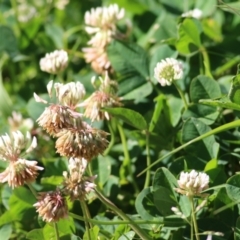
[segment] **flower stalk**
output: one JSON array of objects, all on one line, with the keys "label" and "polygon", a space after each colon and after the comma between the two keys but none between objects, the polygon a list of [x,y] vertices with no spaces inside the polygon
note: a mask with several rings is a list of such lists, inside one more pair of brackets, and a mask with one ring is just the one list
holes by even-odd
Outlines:
[{"label": "flower stalk", "polygon": [[130,226],[142,240],[150,240],[150,239],[144,231],[133,221],[124,213],[118,208],[108,199],[103,196],[96,188],[95,191],[95,192],[102,203],[103,203],[109,208],[114,211],[117,215],[121,217],[123,220],[128,221],[130,222]]}]

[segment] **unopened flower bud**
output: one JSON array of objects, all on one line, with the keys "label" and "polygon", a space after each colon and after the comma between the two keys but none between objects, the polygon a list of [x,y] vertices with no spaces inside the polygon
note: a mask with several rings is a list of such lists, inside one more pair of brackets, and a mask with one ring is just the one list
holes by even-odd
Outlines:
[{"label": "unopened flower bud", "polygon": [[171,209],[175,214],[183,219],[187,217],[176,207],[172,207]]},{"label": "unopened flower bud", "polygon": [[198,9],[194,9],[192,10],[191,10],[187,12],[182,14],[181,16],[184,17],[190,17],[194,18],[199,19],[201,18],[203,13],[202,10]]}]

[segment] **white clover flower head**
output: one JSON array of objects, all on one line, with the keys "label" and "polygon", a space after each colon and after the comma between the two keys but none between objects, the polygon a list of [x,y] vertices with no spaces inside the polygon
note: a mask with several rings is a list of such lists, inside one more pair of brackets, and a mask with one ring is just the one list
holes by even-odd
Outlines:
[{"label": "white clover flower head", "polygon": [[62,71],[67,67],[68,61],[68,55],[66,51],[62,50],[55,50],[54,52],[48,53],[44,56],[46,57],[40,59],[40,69],[45,72],[51,73],[52,74],[56,74]]},{"label": "white clover flower head", "polygon": [[162,86],[166,86],[166,85],[170,86],[172,83],[172,81],[181,79],[183,75],[183,70],[181,62],[173,58],[166,58],[157,63],[156,67],[154,69],[154,76]]},{"label": "white clover flower head", "polygon": [[84,17],[85,21],[85,24],[91,26],[86,28],[86,31],[90,34],[96,33],[100,29],[113,28],[117,21],[118,21],[123,18],[125,13],[124,9],[120,9],[118,5],[117,4],[113,4],[107,7],[101,7],[93,8],[89,11],[86,12]]},{"label": "white clover flower head", "polygon": [[7,134],[0,136],[0,159],[6,161],[17,161],[22,153],[23,149],[29,148],[24,152],[28,153],[32,151],[37,145],[37,141],[35,137],[33,138],[31,143],[31,137],[29,132],[28,131],[25,137],[20,131],[14,131],[16,132],[12,132],[12,137],[11,137]]},{"label": "white clover flower head", "polygon": [[63,84],[59,83],[55,83],[54,86],[56,92],[56,96],[61,104],[65,106],[67,106],[71,108],[75,108],[78,103],[82,100],[85,95],[86,92],[83,84],[79,82],[69,82],[71,83]]},{"label": "white clover flower head", "polygon": [[202,14],[202,10],[196,8],[196,9],[191,10],[182,14],[181,16],[184,17],[190,17],[194,18],[199,19],[201,18],[203,13]]},{"label": "white clover flower head", "polygon": [[179,180],[177,181],[179,187],[175,189],[178,192],[184,195],[192,197],[193,196],[204,196],[204,195],[200,193],[205,190],[209,187],[209,176],[205,173],[198,172],[194,170],[193,169],[190,173],[186,172],[181,172]]},{"label": "white clover flower head", "polygon": [[13,111],[11,117],[8,117],[8,121],[10,128],[12,132],[15,131],[23,129],[24,130],[28,130],[28,131],[32,129],[34,125],[33,119],[29,118],[24,119],[21,113]]},{"label": "white clover flower head", "polygon": [[68,5],[70,0],[56,0],[58,1],[54,1],[55,7],[60,10],[64,10],[66,6],[67,5]]},{"label": "white clover flower head", "polygon": [[18,21],[20,22],[24,22],[24,23],[29,21],[30,20],[36,15],[37,11],[35,7],[30,5],[26,3],[22,3],[17,6],[18,15],[17,18],[18,16]]}]

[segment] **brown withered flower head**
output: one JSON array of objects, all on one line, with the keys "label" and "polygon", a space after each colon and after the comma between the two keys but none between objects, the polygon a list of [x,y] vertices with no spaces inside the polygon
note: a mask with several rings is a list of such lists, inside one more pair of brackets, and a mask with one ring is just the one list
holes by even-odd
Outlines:
[{"label": "brown withered flower head", "polygon": [[[98,90],[93,93],[90,97],[86,99],[83,103],[82,103],[78,105],[85,108],[85,110],[84,115],[89,118],[93,121],[97,120],[97,121],[106,119],[109,120],[110,116],[108,112],[105,111],[101,108],[108,107],[117,107],[122,106],[122,104],[119,97],[117,96],[118,86],[116,81],[112,81],[109,77],[107,71],[105,74],[105,79],[99,78],[100,82],[100,85]],[[95,78],[92,78],[92,82],[94,86],[95,80]]]},{"label": "brown withered flower head", "polygon": [[56,191],[44,192],[39,193],[38,198],[37,196],[38,202],[33,205],[38,210],[36,210],[39,214],[39,215],[44,221],[49,222],[56,222],[63,218],[69,217],[68,216],[68,210],[66,200],[61,191],[57,189]]},{"label": "brown withered flower head", "polygon": [[0,173],[0,182],[3,183],[8,182],[9,186],[13,188],[20,186],[35,180],[38,174],[37,170],[43,170],[43,168],[38,166],[36,161],[30,161],[22,158],[23,155],[32,151],[37,146],[37,142],[35,136],[31,142],[31,137],[29,131],[25,136],[19,131],[15,131],[17,132],[12,132],[12,137],[7,134],[0,136],[0,158],[1,160],[9,162],[9,165],[4,172]]},{"label": "brown withered flower head", "polygon": [[37,120],[38,124],[51,135],[54,136],[62,129],[65,128],[72,127],[74,119],[74,115],[70,108],[66,106],[64,106],[57,104],[51,104],[49,107],[45,108],[44,112],[41,115]]},{"label": "brown withered flower head", "polygon": [[63,184],[63,189],[64,193],[70,197],[71,201],[78,200],[76,199],[83,200],[84,200],[87,194],[93,190],[96,186],[93,182],[96,177],[96,176],[89,177],[83,176],[85,170],[88,162],[83,157],[82,159],[78,158],[70,158],[68,168],[69,166],[69,173],[65,171],[66,172],[63,172],[64,179]]},{"label": "brown withered flower head", "polygon": [[61,130],[56,136],[58,137],[55,147],[56,147],[58,153],[62,156],[77,158],[84,158],[90,161],[91,159],[99,154],[102,154],[107,147],[108,143],[107,137],[108,133],[98,129],[93,128],[85,122],[80,122],[79,127],[77,126],[73,128],[65,129]]},{"label": "brown withered flower head", "polygon": [[[74,124],[75,119],[81,117],[81,114],[75,111],[76,106],[81,100],[85,94],[85,90],[83,85],[79,82],[75,83],[73,82],[66,84],[57,83],[53,84],[53,81],[50,81],[47,86],[48,92],[50,97],[52,97],[52,90],[54,86],[57,100],[58,98],[58,103],[49,105],[37,120],[38,124],[46,130],[50,135],[55,136],[61,129],[66,128],[71,128]],[[48,102],[41,98],[36,94],[34,94],[35,100],[42,103],[47,104]]]}]

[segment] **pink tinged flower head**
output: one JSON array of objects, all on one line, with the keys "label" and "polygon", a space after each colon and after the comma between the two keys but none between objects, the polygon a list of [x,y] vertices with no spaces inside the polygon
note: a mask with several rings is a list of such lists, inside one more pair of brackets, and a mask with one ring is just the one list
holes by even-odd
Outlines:
[{"label": "pink tinged flower head", "polygon": [[38,200],[39,201],[32,206],[36,207],[36,211],[38,212],[40,217],[42,217],[43,220],[47,222],[56,222],[63,218],[69,217],[68,216],[68,210],[66,200],[60,190],[55,190],[57,191],[45,192],[39,193]]},{"label": "pink tinged flower head", "polygon": [[[106,71],[105,75],[105,79],[99,78],[100,82],[99,90],[95,91],[91,96],[78,106],[81,106],[85,108],[85,110],[84,115],[89,118],[90,118],[92,122],[96,120],[98,120],[96,121],[107,119],[109,121],[110,117],[109,113],[103,110],[104,107],[118,107],[122,105],[121,101],[120,100],[117,95],[118,87],[117,82],[112,80],[111,81]],[[92,83],[95,88],[95,78],[92,78]]]},{"label": "pink tinged flower head", "polygon": [[154,77],[157,79],[161,86],[171,85],[172,83],[172,81],[181,79],[183,75],[182,63],[173,58],[167,58],[163,60],[159,61],[154,69]]},{"label": "pink tinged flower head", "polygon": [[62,50],[55,50],[54,52],[48,53],[44,56],[46,57],[40,59],[40,69],[45,72],[47,72],[51,74],[56,74],[61,72],[67,67],[68,63],[68,55],[66,51]]},{"label": "pink tinged flower head", "polygon": [[43,170],[43,167],[41,167],[37,166],[37,162],[35,161],[31,161],[23,159],[19,159],[16,161],[10,162],[9,165],[4,172],[0,173],[0,182],[3,183],[7,182],[9,186],[13,188],[21,186],[27,183],[35,181],[36,178],[39,170]]},{"label": "pink tinged flower head", "polygon": [[107,55],[106,49],[104,48],[94,46],[92,47],[83,48],[82,50],[84,54],[84,58],[85,58],[87,63],[91,63],[91,67],[92,67],[94,71],[100,74],[104,73],[107,70],[111,70],[111,65]]},{"label": "pink tinged flower head", "polygon": [[178,192],[184,195],[189,196],[202,196],[204,195],[200,193],[205,190],[209,187],[209,176],[205,173],[198,172],[194,170],[193,169],[190,173],[186,172],[181,172],[179,180],[177,181],[179,187],[175,189]]},{"label": "pink tinged flower head", "polygon": [[[12,136],[11,137],[7,134],[0,136],[0,159],[6,161],[17,161],[21,154],[25,152],[26,153],[28,153],[32,151],[37,145],[37,141],[35,137],[32,140],[29,132],[28,131],[25,137],[20,131],[14,131],[16,132],[12,132]],[[22,150],[27,149],[24,151]]]}]

